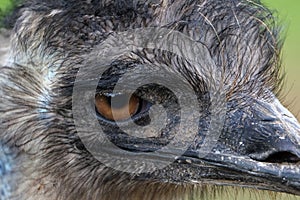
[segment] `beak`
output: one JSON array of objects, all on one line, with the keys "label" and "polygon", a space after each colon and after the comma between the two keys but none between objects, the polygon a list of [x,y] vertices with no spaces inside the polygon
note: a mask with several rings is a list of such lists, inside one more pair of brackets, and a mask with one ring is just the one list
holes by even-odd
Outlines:
[{"label": "beak", "polygon": [[222,185],[236,185],[289,193],[300,195],[300,127],[299,123],[293,115],[275,98],[270,101],[256,100],[248,101],[250,106],[238,107],[232,106],[231,111],[228,111],[224,128],[222,133],[217,143],[212,151],[204,158],[197,158],[197,154],[200,149],[188,150],[184,155],[182,160],[192,159],[192,165],[195,170],[192,175],[190,181],[197,182],[205,182]]},{"label": "beak", "polygon": [[296,163],[300,161],[300,127],[299,123],[295,117],[276,99],[270,102],[257,101],[252,105],[254,105],[249,111],[252,119],[245,123],[244,124],[244,129],[243,140],[247,143],[245,151],[252,159],[261,161],[265,162],[278,163]]}]

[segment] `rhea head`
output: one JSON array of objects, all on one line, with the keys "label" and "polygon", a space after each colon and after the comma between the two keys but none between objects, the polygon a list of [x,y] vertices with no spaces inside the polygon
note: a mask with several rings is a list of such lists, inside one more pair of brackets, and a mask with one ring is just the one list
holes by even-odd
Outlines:
[{"label": "rhea head", "polygon": [[277,99],[282,81],[280,64],[281,42],[278,28],[271,12],[258,1],[240,0],[199,0],[179,1],[161,0],[147,1],[95,0],[75,1],[71,0],[45,1],[32,0],[23,2],[13,31],[8,62],[1,69],[0,81],[2,98],[0,106],[2,126],[1,139],[4,147],[9,153],[6,158],[12,172],[5,176],[11,188],[10,197],[18,199],[168,199],[190,198],[194,195],[211,195],[221,190],[221,186],[237,186],[300,195],[300,126],[297,120]]}]

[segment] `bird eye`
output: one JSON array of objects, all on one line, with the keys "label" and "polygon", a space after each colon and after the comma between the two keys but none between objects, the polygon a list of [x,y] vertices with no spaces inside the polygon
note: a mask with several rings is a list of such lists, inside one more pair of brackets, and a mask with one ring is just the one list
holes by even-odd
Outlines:
[{"label": "bird eye", "polygon": [[143,100],[135,95],[119,94],[110,95],[102,94],[96,94],[95,99],[95,106],[97,111],[101,116],[107,120],[112,121],[125,121],[131,118],[140,112],[142,108],[144,103]]}]

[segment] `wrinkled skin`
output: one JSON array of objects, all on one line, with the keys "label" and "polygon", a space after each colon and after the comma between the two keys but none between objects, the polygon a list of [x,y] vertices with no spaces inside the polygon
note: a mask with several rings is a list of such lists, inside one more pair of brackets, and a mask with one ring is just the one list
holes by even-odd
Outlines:
[{"label": "wrinkled skin", "polygon": [[[6,61],[1,67],[0,81],[1,143],[1,161],[7,164],[1,175],[4,189],[3,198],[16,199],[171,199],[211,197],[222,186],[238,186],[300,195],[300,126],[298,121],[277,99],[281,81],[279,56],[281,48],[278,30],[271,13],[256,1],[239,0],[173,1],[164,0],[150,1],[74,1],[70,0],[42,1],[36,0],[25,2],[11,35],[10,53],[1,59]],[[127,166],[133,173],[122,172],[109,167],[94,157],[76,130],[73,89],[79,69],[87,69],[86,63],[91,63],[99,67],[104,58],[92,52],[117,33],[139,28],[156,27],[181,32],[203,48],[200,53],[190,52],[187,44],[181,51],[200,59],[201,65],[194,65],[170,52],[139,49],[110,61],[110,68],[99,81],[97,90],[110,92],[114,85],[127,69],[144,69],[144,76],[155,67],[148,69],[143,66],[155,66],[174,74],[179,74],[186,78],[183,82],[189,82],[196,94],[198,105],[190,111],[200,114],[197,123],[197,132],[192,134],[189,125],[184,126],[187,138],[174,139],[174,145],[191,141],[179,156],[176,148],[156,154],[154,152],[168,144],[177,133],[179,107],[177,101],[167,89],[153,85],[142,88],[139,94],[146,102],[153,98],[158,102],[166,102],[168,122],[165,129],[139,138],[122,133],[115,123],[109,122],[101,117],[97,118],[106,135],[115,145],[133,154],[148,153],[156,163],[166,164],[165,168],[155,170],[148,173],[142,171],[143,167],[133,163]],[[205,156],[198,156],[205,139],[216,130],[211,119],[222,120],[220,134]],[[211,89],[217,83],[222,88],[224,104],[217,106],[212,102],[214,95]],[[142,126],[149,124],[149,116],[141,115],[135,119]],[[106,149],[99,154],[124,155],[114,149]],[[174,163],[165,163],[168,157],[174,157]],[[206,66],[210,66],[209,73],[205,74]],[[131,81],[139,80],[138,73]],[[220,72],[221,76],[211,76],[216,72]],[[100,146],[106,146],[103,140]],[[187,91],[182,90],[183,97]],[[158,109],[157,114],[164,112]]]}]

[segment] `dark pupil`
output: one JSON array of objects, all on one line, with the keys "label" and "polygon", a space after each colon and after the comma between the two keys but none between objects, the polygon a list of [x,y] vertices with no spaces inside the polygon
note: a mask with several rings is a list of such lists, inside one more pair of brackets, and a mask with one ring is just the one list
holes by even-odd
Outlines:
[{"label": "dark pupil", "polygon": [[107,97],[108,102],[112,109],[118,109],[123,108],[128,105],[129,101],[129,98],[131,98],[127,95],[121,94],[123,95],[117,95],[113,97]]}]

